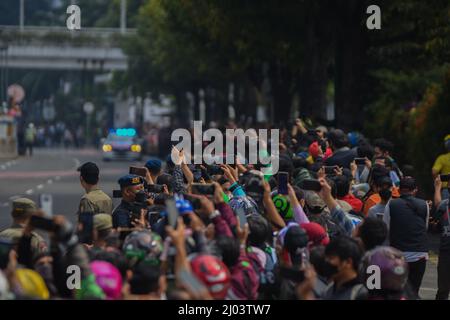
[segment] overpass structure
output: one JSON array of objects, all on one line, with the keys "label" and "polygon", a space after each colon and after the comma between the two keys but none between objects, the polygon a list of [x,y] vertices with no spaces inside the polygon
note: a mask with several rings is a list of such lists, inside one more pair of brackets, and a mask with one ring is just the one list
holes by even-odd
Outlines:
[{"label": "overpass structure", "polygon": [[127,69],[127,58],[120,46],[122,40],[136,33],[134,29],[129,29],[125,32],[117,28],[86,28],[71,31],[64,27],[50,27],[28,26],[21,28],[17,26],[0,26],[0,68],[17,69],[75,70],[110,71],[121,71]]}]

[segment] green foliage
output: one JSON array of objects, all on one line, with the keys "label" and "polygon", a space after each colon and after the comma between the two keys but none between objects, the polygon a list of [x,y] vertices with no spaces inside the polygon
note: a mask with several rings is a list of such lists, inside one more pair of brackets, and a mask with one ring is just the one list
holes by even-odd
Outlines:
[{"label": "green foliage", "polygon": [[[263,82],[266,77],[271,85],[271,98],[277,111],[276,115],[288,120],[292,98],[299,89],[301,82],[310,83],[309,79],[302,79],[302,72],[306,65],[310,75],[317,75],[316,68],[326,70],[333,54],[332,48],[333,25],[329,23],[320,23],[321,19],[332,21],[332,14],[323,8],[332,2],[326,0],[316,1],[281,2],[273,0],[260,2],[256,1],[223,1],[189,0],[182,1],[170,0],[163,1],[153,0],[145,3],[141,8],[138,19],[138,35],[124,46],[131,59],[129,77],[135,89],[140,92],[147,90],[195,91],[202,87],[214,87],[220,96],[227,96],[226,88],[231,81],[238,87],[246,87],[252,96],[261,96]],[[326,95],[327,75],[323,80],[324,91],[317,94]],[[237,111],[241,113],[247,112],[245,108]],[[308,101],[308,97],[302,97],[301,101]]]},{"label": "green foliage", "polygon": [[[121,0],[103,0],[105,5],[101,9],[104,10],[93,19],[93,24],[97,27],[101,27],[118,28],[120,25],[120,4]],[[138,12],[140,8],[146,1],[144,0],[126,0],[126,6],[127,28],[136,28],[137,22]],[[91,0],[84,0],[86,2],[95,3]]]},{"label": "green foliage", "polygon": [[[51,24],[55,22],[56,18],[51,9],[51,0],[40,0],[38,1],[25,1],[24,13],[25,17],[25,25],[31,25],[36,26],[47,25]],[[19,25],[20,5],[20,1],[16,0],[2,0],[0,3],[0,25]]]},{"label": "green foliage", "polygon": [[367,115],[365,126],[366,132],[371,138],[384,137],[395,143],[396,147],[394,156],[400,163],[412,165],[422,187],[429,193],[432,185],[430,175],[432,164],[437,154],[442,151],[442,135],[448,131],[450,114],[449,101],[441,91],[449,85],[441,81],[449,70],[450,52],[450,3],[445,0],[425,1],[413,0],[379,2],[382,12],[382,31],[370,33],[368,55],[368,76],[366,80],[370,83],[366,108]]},{"label": "green foliage", "polygon": [[432,190],[431,169],[435,160],[438,155],[446,152],[444,148],[444,137],[450,133],[450,67],[446,73],[443,80],[440,84],[433,84],[427,90],[422,101],[411,114],[408,130],[408,134],[412,142],[408,144],[409,150],[409,155],[424,189],[430,194]]}]

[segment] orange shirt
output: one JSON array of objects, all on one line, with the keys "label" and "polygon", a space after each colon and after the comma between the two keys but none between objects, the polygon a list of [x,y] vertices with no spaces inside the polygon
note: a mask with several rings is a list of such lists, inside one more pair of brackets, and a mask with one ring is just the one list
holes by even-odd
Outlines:
[{"label": "orange shirt", "polygon": [[[367,218],[368,212],[368,210],[375,205],[381,202],[381,198],[378,193],[374,193],[376,194],[373,194],[365,201],[363,211],[364,214]],[[392,190],[392,196],[393,198],[397,198],[400,197],[399,189],[397,187],[393,187]]]}]

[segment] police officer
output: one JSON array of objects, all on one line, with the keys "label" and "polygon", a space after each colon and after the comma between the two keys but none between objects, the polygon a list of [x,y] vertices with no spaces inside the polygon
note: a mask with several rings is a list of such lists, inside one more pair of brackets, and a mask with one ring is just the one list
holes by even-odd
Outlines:
[{"label": "police officer", "polygon": [[112,215],[114,228],[130,228],[134,227],[138,223],[145,226],[145,218],[143,218],[145,213],[144,209],[141,210],[140,214],[135,214],[138,210],[136,204],[136,195],[139,193],[145,193],[144,186],[144,181],[142,177],[133,174],[129,174],[122,177],[118,180],[120,187],[122,195],[122,199],[121,203],[117,206]]},{"label": "police officer", "polygon": [[78,213],[85,212],[92,212],[94,215],[102,213],[103,214],[112,214],[112,202],[111,198],[98,187],[99,175],[99,169],[95,163],[91,162],[87,162],[81,166],[76,170],[80,172],[80,183],[83,188],[86,192],[81,199],[79,206]]},{"label": "police officer", "polygon": [[0,232],[0,238],[5,238],[11,240],[17,244],[23,235],[30,241],[32,252],[33,258],[40,253],[46,251],[47,247],[45,242],[43,238],[36,233],[32,231],[28,225],[30,219],[32,214],[37,211],[37,207],[34,201],[27,198],[19,198],[14,200],[12,204],[12,210],[11,214],[13,221],[12,225],[8,228]]},{"label": "police officer", "polygon": [[162,162],[158,159],[151,159],[146,162],[145,166],[148,170],[151,178],[154,183],[157,183],[157,179],[162,173],[161,166],[162,168]]}]

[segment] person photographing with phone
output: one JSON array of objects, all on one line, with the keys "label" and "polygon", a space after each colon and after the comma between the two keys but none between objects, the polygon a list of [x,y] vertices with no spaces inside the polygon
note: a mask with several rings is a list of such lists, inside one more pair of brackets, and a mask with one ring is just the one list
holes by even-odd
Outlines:
[{"label": "person photographing with phone", "polygon": [[129,174],[121,177],[118,181],[122,196],[122,200],[118,207],[114,210],[112,215],[114,228],[132,228],[138,226],[146,226],[145,217],[145,213],[147,206],[147,197],[144,188],[144,182],[142,177],[135,175]]},{"label": "person photographing with phone", "polygon": [[[439,222],[441,226],[441,233],[439,250],[438,271],[438,290],[436,296],[436,300],[447,300],[450,292],[450,274],[449,270],[450,266],[450,223],[449,219],[450,211],[449,199],[442,199],[442,188],[443,183],[438,175],[435,180],[435,187],[434,202],[437,209],[434,213],[433,218]],[[447,183],[447,192],[450,187]]]},{"label": "person photographing with phone", "polygon": [[12,240],[16,245],[22,240],[22,236],[25,236],[24,241],[30,242],[31,250],[31,255],[35,256],[43,252],[48,248],[44,240],[40,235],[33,231],[29,232],[27,227],[32,216],[38,209],[34,201],[27,198],[19,198],[13,201],[11,214],[13,221],[12,225],[8,228],[0,232],[0,238],[4,238]]},{"label": "person photographing with phone", "polygon": [[[449,177],[450,173],[450,133],[445,137],[444,141],[446,153],[439,155],[435,161],[433,166],[432,171],[433,178],[436,178],[439,174],[445,176],[445,178]],[[444,200],[450,198],[450,193],[447,187],[450,185],[450,183],[448,180],[441,177],[442,185],[441,195]]]},{"label": "person photographing with phone", "polygon": [[145,167],[148,171],[151,179],[151,181],[156,182],[157,179],[160,174],[161,176],[162,171],[161,166],[162,168],[162,163],[160,160],[156,159],[151,159],[146,162]]},{"label": "person photographing with phone", "polygon": [[332,221],[340,227],[340,228],[346,235],[351,236],[352,232],[354,229],[354,224],[352,220],[340,206],[332,194],[332,188],[325,178],[322,177],[317,180],[313,179],[305,179],[302,184],[302,189],[308,190],[315,191],[325,203],[330,211],[330,216]]}]

